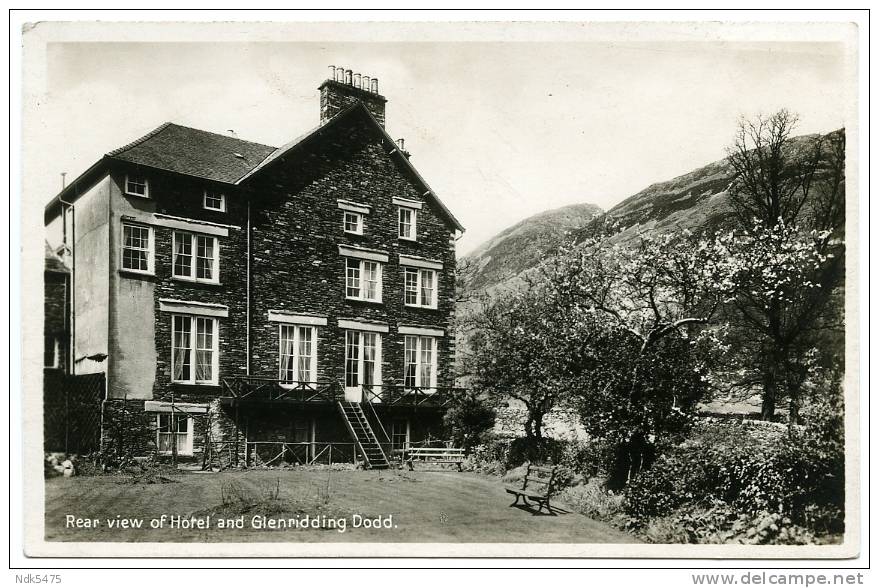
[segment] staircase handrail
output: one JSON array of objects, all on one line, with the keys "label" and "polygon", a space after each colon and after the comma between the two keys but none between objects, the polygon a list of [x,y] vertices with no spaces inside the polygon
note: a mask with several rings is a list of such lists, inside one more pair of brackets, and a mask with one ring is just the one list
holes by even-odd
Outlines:
[{"label": "staircase handrail", "polygon": [[390,444],[391,440],[381,420],[378,416],[377,412],[374,407],[372,401],[365,401],[360,403],[369,405],[370,409],[375,420],[378,424],[379,428],[383,434],[384,437],[387,443]]}]

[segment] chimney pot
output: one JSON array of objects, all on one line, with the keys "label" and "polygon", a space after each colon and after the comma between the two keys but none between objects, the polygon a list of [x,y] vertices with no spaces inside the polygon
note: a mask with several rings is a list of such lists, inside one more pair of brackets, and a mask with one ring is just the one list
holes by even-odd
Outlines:
[{"label": "chimney pot", "polygon": [[358,102],[362,103],[383,128],[385,124],[385,109],[386,99],[378,93],[378,78],[372,77],[358,73],[354,74],[352,70],[339,65],[330,67],[333,78],[320,85],[321,96],[320,101],[320,119],[321,125],[346,108]]}]

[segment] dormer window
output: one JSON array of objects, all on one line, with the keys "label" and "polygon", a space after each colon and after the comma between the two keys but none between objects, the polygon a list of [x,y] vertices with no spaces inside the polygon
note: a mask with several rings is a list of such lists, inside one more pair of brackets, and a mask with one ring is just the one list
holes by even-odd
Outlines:
[{"label": "dormer window", "polygon": [[133,174],[127,174],[125,178],[125,194],[135,196],[146,198],[149,198],[149,190],[148,181],[144,176]]},{"label": "dormer window", "polygon": [[362,235],[363,233],[363,215],[357,212],[343,211],[343,226],[344,232],[353,234]]},{"label": "dormer window", "polygon": [[209,190],[204,191],[203,207],[208,210],[223,212],[226,212],[226,206],[225,195],[221,193]]}]

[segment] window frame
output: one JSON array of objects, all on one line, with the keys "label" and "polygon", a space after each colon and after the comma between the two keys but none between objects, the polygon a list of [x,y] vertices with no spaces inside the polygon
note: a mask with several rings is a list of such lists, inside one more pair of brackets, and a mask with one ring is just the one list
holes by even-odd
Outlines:
[{"label": "window frame", "polygon": [[[149,191],[149,179],[144,175],[135,175],[137,174],[126,173],[123,190],[125,195],[148,199],[150,198]],[[129,189],[129,184],[134,185],[144,185],[144,193],[134,192]],[[136,182],[131,180],[138,179],[144,180],[141,182]]]},{"label": "window frame", "polygon": [[[398,208],[398,239],[410,241],[417,241],[417,210],[416,208],[399,205]],[[403,235],[402,229],[404,225],[403,216],[404,211],[411,213],[410,222],[408,224],[410,228],[410,236]]]},{"label": "window frame", "polygon": [[[371,346],[373,351],[372,368],[372,379],[373,383],[369,385],[373,388],[373,392],[377,392],[382,387],[383,335],[378,332],[354,329],[345,329],[344,343],[343,386],[346,392],[356,391],[362,394],[366,373],[366,358],[367,338],[372,338]],[[357,368],[356,374],[357,383],[349,386],[349,366],[355,361]],[[357,357],[351,357],[348,353],[351,348],[356,349]],[[352,344],[349,340],[356,334],[356,343]]]},{"label": "window frame", "polygon": [[[403,365],[404,369],[403,378],[404,389],[422,388],[433,389],[437,387],[438,375],[437,371],[438,365],[438,353],[439,337],[427,335],[420,335],[408,334],[404,336],[403,346],[404,350],[403,359]],[[431,339],[430,376],[430,381],[425,385],[422,381],[422,366],[423,340]],[[409,362],[410,343],[411,339],[415,341],[415,363]],[[415,372],[413,376],[414,381],[414,385],[410,386],[408,380],[408,369],[410,365],[415,365]]]},{"label": "window frame", "polygon": [[[226,212],[226,198],[225,194],[220,192],[215,192],[204,188],[203,199],[203,209],[218,212]],[[218,208],[208,206],[207,201],[210,194],[213,199],[219,198],[220,202],[220,207]]]},{"label": "window frame", "polygon": [[[217,386],[219,382],[219,318],[197,314],[171,313],[171,326],[170,330],[171,340],[170,350],[171,354],[171,383],[178,384],[204,386]],[[178,349],[175,344],[175,321],[177,317],[190,318],[189,341],[189,363],[190,375],[188,379],[178,379],[174,376],[176,372],[175,351]],[[212,321],[212,351],[211,372],[212,378],[208,380],[197,380],[197,352],[199,351],[197,339],[198,335],[198,320]]]},{"label": "window frame", "polygon": [[[60,337],[53,335],[44,336],[44,359],[43,361],[45,369],[57,369],[61,367],[60,356]],[[48,344],[51,339],[51,363],[46,363],[46,353],[48,350],[49,345]]]},{"label": "window frame", "polygon": [[[410,307],[436,309],[438,306],[438,271],[430,268],[407,267],[403,267],[403,297],[404,305]],[[423,276],[424,271],[432,273],[432,294],[431,299],[426,305],[422,299],[424,281]],[[412,273],[416,276],[415,283],[415,290],[416,302],[413,303],[408,301],[408,295],[411,291],[409,287],[409,277]]]},{"label": "window frame", "polygon": [[[180,456],[193,456],[194,420],[191,415],[186,413],[174,412],[161,412],[156,414],[156,444],[157,452],[161,455],[171,455],[174,453],[173,449],[161,451],[161,440],[162,435],[166,435],[171,436],[180,434],[175,425],[182,419],[187,423],[186,438],[185,447],[181,448],[178,443],[176,454]],[[169,431],[162,431],[162,417],[170,418]]]},{"label": "window frame", "polygon": [[[138,223],[122,221],[121,242],[121,254],[119,267],[122,271],[147,275],[153,275],[155,270],[154,268],[155,250],[155,233],[153,227],[148,225]],[[126,249],[131,249],[137,251],[147,251],[147,269],[131,268],[125,266],[125,253]],[[128,247],[126,243],[126,230],[131,228],[147,231],[148,244],[146,249],[140,248]]]},{"label": "window frame", "polygon": [[[383,303],[383,263],[379,261],[350,257],[345,257],[345,298],[348,300],[354,300],[373,303]],[[377,270],[376,285],[376,298],[368,298],[363,295],[365,289],[364,285],[366,270],[366,264],[374,264]],[[349,294],[351,276],[350,274],[351,264],[356,264],[357,296]]]},{"label": "window frame", "polygon": [[[390,432],[390,437],[392,449],[397,449],[405,451],[409,449],[410,442],[410,422],[408,418],[404,419],[394,419],[391,421]],[[402,445],[398,445],[398,441],[402,436]],[[399,428],[403,428],[403,432],[397,432]]]},{"label": "window frame", "polygon": [[[318,380],[317,376],[318,358],[318,339],[317,326],[291,323],[280,323],[278,331],[278,377],[281,386],[293,388],[297,383],[307,383],[316,384]],[[308,380],[303,380],[299,372],[301,355],[300,351],[302,328],[310,331],[310,342],[312,351],[309,362],[309,369],[312,377]],[[293,329],[293,372],[295,377],[291,379],[285,377],[283,362],[285,355],[283,351],[282,343],[285,339],[283,335],[285,329]]]},{"label": "window frame", "polygon": [[[364,214],[359,212],[342,209],[343,217],[343,232],[347,234],[362,235],[364,234]],[[357,219],[356,230],[350,230],[347,228],[348,222],[348,215],[355,217]]]},{"label": "window frame", "polygon": [[[176,229],[172,231],[171,274],[173,279],[203,283],[220,284],[220,242],[218,236]],[[198,259],[208,259],[198,256],[198,241],[200,238],[209,239],[213,239],[212,274],[211,278],[202,278],[198,277]],[[190,254],[189,275],[177,274],[177,249],[178,235],[187,235],[190,239]]]}]

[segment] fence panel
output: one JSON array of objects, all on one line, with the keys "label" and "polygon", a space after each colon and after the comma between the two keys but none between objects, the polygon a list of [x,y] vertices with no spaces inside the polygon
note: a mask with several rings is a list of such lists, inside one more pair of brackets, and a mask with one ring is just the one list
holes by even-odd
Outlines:
[{"label": "fence panel", "polygon": [[100,446],[101,424],[101,403],[104,398],[106,385],[104,373],[77,375],[62,375],[46,373],[44,380],[44,451],[56,451],[68,453],[85,454],[97,451]]}]

